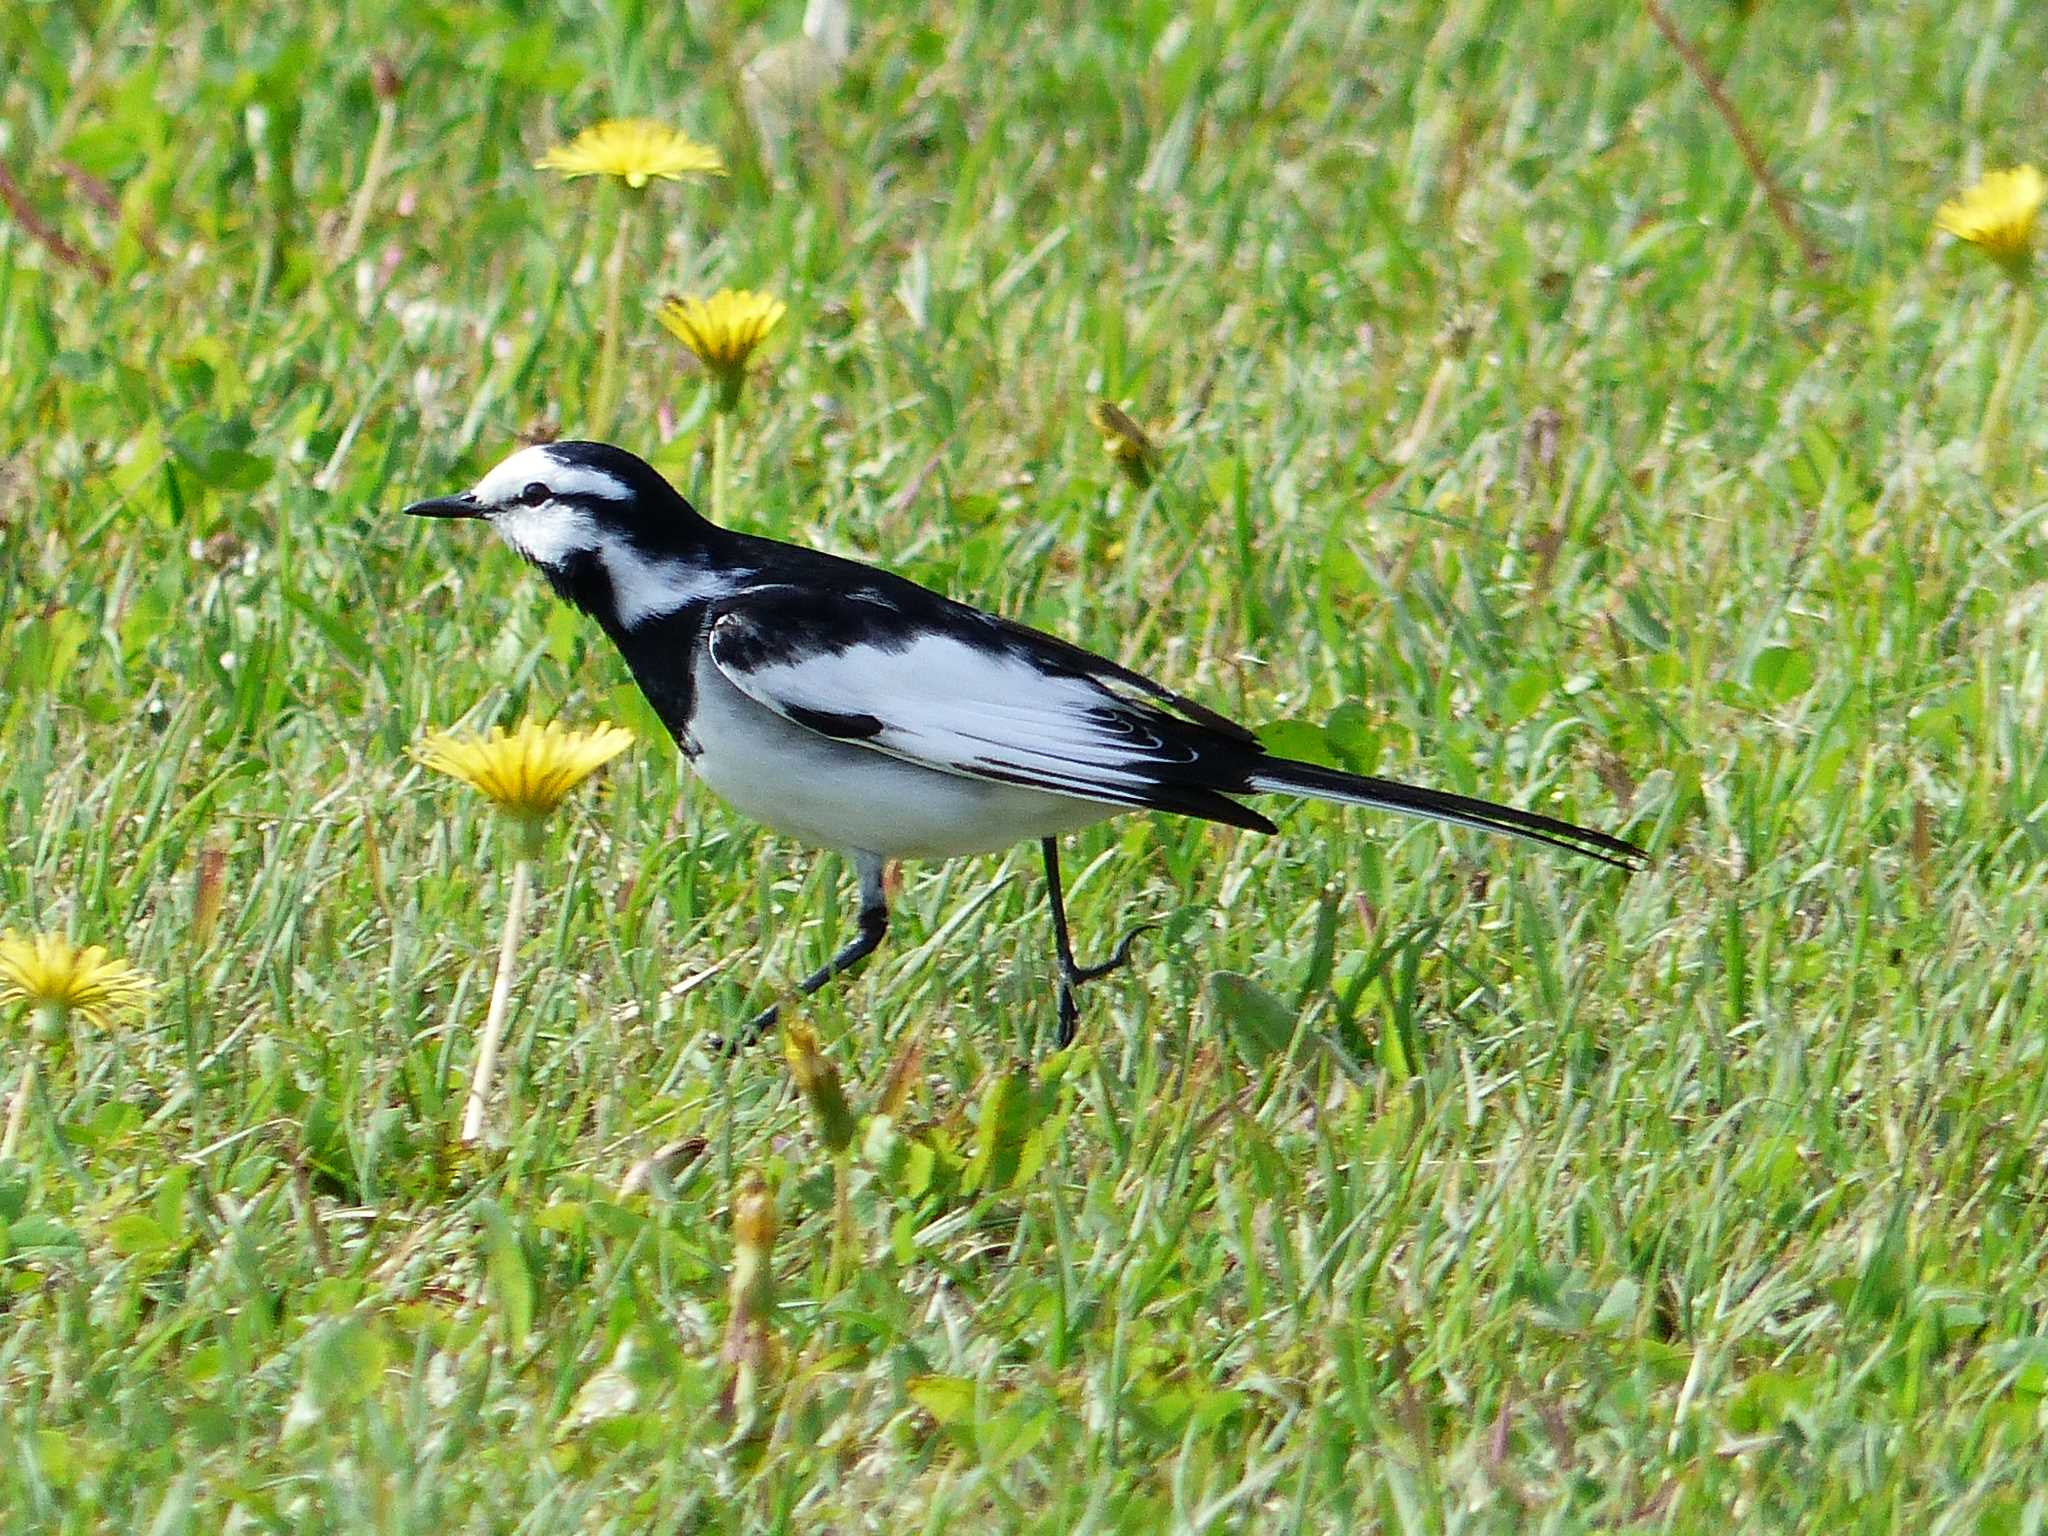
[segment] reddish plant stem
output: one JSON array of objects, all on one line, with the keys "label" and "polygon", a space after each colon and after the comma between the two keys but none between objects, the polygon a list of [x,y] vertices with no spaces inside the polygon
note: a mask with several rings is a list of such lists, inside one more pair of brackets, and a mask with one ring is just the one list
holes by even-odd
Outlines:
[{"label": "reddish plant stem", "polygon": [[97,256],[73,246],[44,221],[29,202],[18,183],[4,164],[0,164],[0,200],[26,232],[63,263],[89,272],[102,284],[111,281],[111,269]]},{"label": "reddish plant stem", "polygon": [[1817,269],[1826,264],[1827,255],[1800,224],[1789,198],[1774,177],[1757,144],[1734,105],[1695,47],[1680,31],[1660,0],[1643,0],[1650,19],[1674,49],[1686,69],[1706,95],[1730,133],[1751,174],[1763,192],[1771,212],[1799,248],[1809,268]]}]

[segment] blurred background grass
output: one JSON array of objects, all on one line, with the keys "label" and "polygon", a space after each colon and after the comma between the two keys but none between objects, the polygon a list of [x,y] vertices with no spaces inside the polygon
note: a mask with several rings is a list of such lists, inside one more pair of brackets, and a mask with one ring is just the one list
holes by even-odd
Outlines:
[{"label": "blurred background grass", "polygon": [[[2028,1531],[2043,1524],[2043,706],[2040,349],[2022,332],[2004,425],[1978,452],[1979,421],[2022,310],[1996,271],[1930,236],[1933,207],[1981,169],[2039,156],[2048,40],[2025,5],[1675,4],[1829,258],[1806,266],[1668,45],[1629,3],[861,7],[844,69],[773,150],[743,112],[747,63],[799,34],[795,7],[114,4],[0,12],[0,156],[14,188],[0,247],[0,922],[110,943],[161,982],[148,1017],[52,1049],[39,1134],[0,1178],[0,1519],[17,1529],[1523,1529],[1628,1525]],[[1090,990],[1080,1053],[1016,1087],[1053,1035],[1043,905],[1028,856],[908,870],[889,948],[806,1014],[864,1107],[906,1039],[925,1049],[901,1122],[843,1172],[855,1265],[833,1264],[835,1171],[772,1049],[725,1066],[702,1042],[839,944],[852,913],[842,870],[759,835],[690,786],[606,646],[499,547],[398,519],[402,501],[459,487],[522,438],[583,431],[617,190],[531,171],[546,146],[615,113],[657,116],[722,147],[735,175],[650,191],[632,257],[619,438],[702,496],[711,390],[651,318],[663,295],[752,285],[790,302],[735,431],[734,524],[866,557],[1102,650],[1338,761],[1565,814],[1654,844],[1658,866],[1629,881],[1531,849],[1315,807],[1270,840],[1141,817],[1078,839],[1068,865],[1083,952],[1139,914],[1165,918],[1137,969]],[[533,714],[632,723],[644,743],[572,807],[544,862],[488,1156],[449,1149],[511,856],[485,812],[405,758],[424,728]],[[775,1181],[778,1364],[764,1423],[736,1441],[717,1407],[732,1194],[748,1170]],[[1126,484],[1086,418],[1101,397],[1153,428],[1166,457],[1149,490]],[[205,849],[225,856],[224,916],[195,932],[193,879]],[[652,1193],[619,1193],[627,1166],[678,1138],[693,1150]],[[986,1157],[992,1118],[1022,1113],[1028,1156]]]}]

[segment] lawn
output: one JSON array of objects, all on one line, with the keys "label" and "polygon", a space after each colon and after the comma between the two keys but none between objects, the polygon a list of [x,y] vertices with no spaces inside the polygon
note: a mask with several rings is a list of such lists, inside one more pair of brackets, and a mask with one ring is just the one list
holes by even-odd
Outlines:
[{"label": "lawn", "polygon": [[[1935,209],[1987,170],[2048,156],[2048,34],[2028,3],[1666,3],[1782,183],[1788,230],[1682,56],[1632,0],[858,8],[843,68],[798,45],[799,5],[18,2],[0,28],[0,927],[100,944],[155,980],[146,1006],[60,1025],[0,1009],[0,1094],[37,1073],[0,1186],[0,1528],[67,1532],[1753,1530],[2036,1533],[2048,1518],[2048,823],[2044,355],[2026,276],[1934,231]],[[1069,905],[1084,957],[1149,918],[1136,966],[1085,991],[1078,1044],[1056,1052],[1050,936],[1035,851],[903,870],[891,939],[867,969],[797,1010],[858,1119],[843,1153],[774,1039],[734,1060],[709,1045],[852,932],[850,871],[758,831],[694,786],[605,640],[479,527],[402,519],[403,503],[460,489],[525,440],[608,434],[729,523],[865,558],[1103,651],[1326,760],[1550,811],[1645,844],[1646,873],[1366,813],[1273,804],[1278,838],[1141,815],[1068,840]],[[636,735],[547,825],[485,1141],[458,1136],[518,846],[485,802],[410,755],[427,732],[533,718]],[[548,148],[613,115],[651,116],[719,148],[733,174],[631,187],[535,169]],[[730,285],[787,301],[731,415],[654,307]],[[1149,479],[1105,449],[1095,402],[1119,403],[1158,445]]]}]

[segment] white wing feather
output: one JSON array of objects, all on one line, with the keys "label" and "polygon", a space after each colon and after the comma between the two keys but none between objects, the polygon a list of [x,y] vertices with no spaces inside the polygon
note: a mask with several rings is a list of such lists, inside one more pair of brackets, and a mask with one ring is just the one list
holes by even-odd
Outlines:
[{"label": "white wing feather", "polygon": [[1144,803],[1157,779],[1148,767],[1192,760],[1193,753],[1147,729],[1135,705],[1088,677],[1048,674],[1023,657],[999,654],[944,634],[924,634],[900,646],[865,644],[743,666],[720,640],[735,616],[714,620],[709,646],[714,662],[733,684],[758,702],[802,725],[806,716],[868,717],[880,723],[871,733],[848,733],[845,739],[951,774],[1021,780],[1046,788],[1123,803]]}]

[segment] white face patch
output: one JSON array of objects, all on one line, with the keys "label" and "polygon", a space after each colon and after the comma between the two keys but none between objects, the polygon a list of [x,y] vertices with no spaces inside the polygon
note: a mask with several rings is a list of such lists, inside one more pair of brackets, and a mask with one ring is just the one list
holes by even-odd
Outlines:
[{"label": "white face patch", "polygon": [[589,514],[582,509],[551,502],[532,507],[517,506],[485,514],[495,531],[521,556],[542,567],[564,566],[573,554],[597,550],[604,542]]},{"label": "white face patch", "polygon": [[623,540],[604,535],[586,510],[554,502],[535,507],[515,507],[488,515],[492,526],[519,555],[542,567],[560,568],[577,554],[596,553],[609,579],[613,605],[619,623],[628,628],[736,590],[736,579],[677,558],[648,557]]},{"label": "white face patch", "polygon": [[[539,445],[514,453],[484,476],[472,493],[485,517],[515,553],[545,569],[561,571],[578,555],[595,555],[608,577],[613,615],[626,629],[735,590],[735,579],[683,559],[645,554],[616,528],[607,527],[605,510],[562,498],[585,498],[624,503],[632,498],[631,488],[610,472],[558,459],[552,445]],[[552,498],[526,505],[528,486],[544,485]]]},{"label": "white face patch", "polygon": [[490,510],[516,502],[529,484],[541,483],[558,495],[595,497],[619,502],[630,499],[630,489],[613,474],[589,466],[564,463],[557,460],[547,444],[521,449],[497,465],[479,481],[472,493],[481,506]]}]

